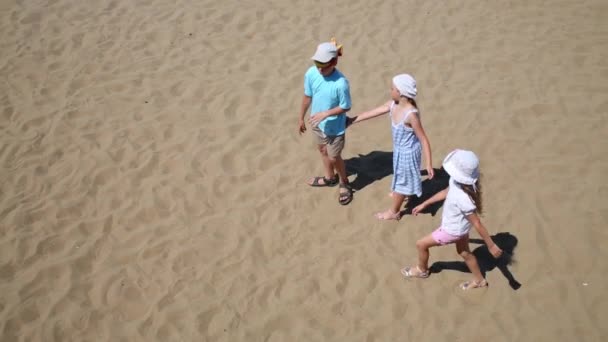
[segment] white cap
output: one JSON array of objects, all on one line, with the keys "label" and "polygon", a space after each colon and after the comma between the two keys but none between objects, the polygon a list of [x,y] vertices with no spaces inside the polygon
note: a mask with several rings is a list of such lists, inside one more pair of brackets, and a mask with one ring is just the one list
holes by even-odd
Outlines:
[{"label": "white cap", "polygon": [[329,61],[338,56],[339,49],[336,45],[330,42],[326,42],[318,45],[317,49],[315,53],[310,59],[323,63],[329,62]]}]

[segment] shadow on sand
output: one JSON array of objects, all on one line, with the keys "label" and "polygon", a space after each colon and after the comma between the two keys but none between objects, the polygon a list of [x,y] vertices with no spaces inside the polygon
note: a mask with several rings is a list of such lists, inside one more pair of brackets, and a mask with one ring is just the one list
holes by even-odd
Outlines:
[{"label": "shadow on sand", "polygon": [[[359,191],[371,184],[393,174],[392,160],[393,152],[377,151],[372,152],[345,160],[347,176],[357,175],[356,179],[351,183],[353,190]],[[513,255],[518,242],[517,238],[508,232],[500,232],[490,238],[504,251],[501,258],[496,259],[490,254],[482,239],[470,239],[470,243],[480,244],[482,245],[472,250],[477,259],[483,276],[489,271],[498,268],[508,281],[510,286],[515,290],[519,289],[521,285],[507,267],[514,263]],[[449,176],[444,168],[434,169],[435,175],[433,179],[424,179],[422,183],[423,194],[420,198],[414,197],[405,206],[401,215],[411,214],[412,209],[419,204],[446,188],[449,184]],[[435,262],[431,267],[432,273],[438,273],[444,270],[455,270],[470,273],[469,269],[463,261],[455,261],[451,262]],[[437,212],[443,205],[443,201],[432,204],[421,213],[427,213],[435,216]],[[420,175],[427,176],[426,170],[422,170]]]},{"label": "shadow on sand", "polygon": [[385,177],[393,174],[392,160],[393,156],[393,152],[377,151],[373,151],[364,155],[360,154],[356,157],[350,158],[345,160],[347,176],[357,175],[356,179],[351,182],[351,186],[355,191],[359,191],[376,181],[383,179]]},{"label": "shadow on sand", "polygon": [[[360,154],[356,157],[350,158],[345,160],[346,170],[348,176],[355,175],[357,176],[355,180],[351,182],[351,186],[355,191],[359,191],[371,184],[393,174],[393,153],[384,151],[373,151],[364,155]],[[449,180],[449,175],[441,168],[439,169],[434,169],[435,175],[434,179],[424,179],[422,182],[422,195],[420,198],[414,197],[405,206],[402,215],[411,214],[411,210],[416,206],[448,186]],[[422,213],[429,213],[434,216],[444,203],[442,202],[437,202],[425,209]],[[427,176],[426,170],[422,170],[420,175]]]},{"label": "shadow on sand", "polygon": [[[421,197],[413,197],[405,206],[400,215],[411,215],[412,209],[441,191],[448,187],[450,178],[446,171],[442,168],[439,169],[434,169],[434,175],[433,179],[426,179],[422,181],[422,193]],[[444,201],[440,201],[430,205],[421,212],[421,214],[431,214],[433,217],[442,206]],[[422,170],[420,175],[426,176],[428,171]]]},{"label": "shadow on sand", "polygon": [[[507,232],[502,232],[491,236],[492,240],[503,250],[503,255],[497,259],[492,256],[487,247],[481,239],[470,239],[470,242],[482,245],[474,249],[472,253],[476,256],[482,274],[485,278],[486,273],[496,268],[498,268],[508,281],[511,288],[515,290],[519,289],[521,285],[514,277],[507,266],[514,264],[514,251],[518,243],[517,237]],[[454,270],[467,273],[471,273],[470,272],[464,261],[454,261],[450,262],[436,262],[431,265],[430,269],[432,273],[438,273],[444,270]]]}]

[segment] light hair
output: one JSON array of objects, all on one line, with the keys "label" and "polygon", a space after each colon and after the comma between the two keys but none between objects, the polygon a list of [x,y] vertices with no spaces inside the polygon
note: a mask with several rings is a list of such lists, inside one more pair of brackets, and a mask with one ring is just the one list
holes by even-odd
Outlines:
[{"label": "light hair", "polygon": [[474,185],[469,185],[458,183],[458,184],[474,203],[476,207],[476,213],[481,215],[483,211],[482,196],[482,188],[481,183],[479,178]]}]

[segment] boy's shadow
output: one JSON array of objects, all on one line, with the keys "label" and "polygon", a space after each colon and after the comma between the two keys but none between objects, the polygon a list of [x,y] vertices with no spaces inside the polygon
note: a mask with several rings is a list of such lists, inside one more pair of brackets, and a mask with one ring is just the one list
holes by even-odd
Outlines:
[{"label": "boy's shadow", "polygon": [[[482,274],[485,278],[487,272],[492,270],[497,267],[508,281],[510,286],[515,290],[519,289],[521,285],[514,277],[507,266],[514,264],[514,250],[518,243],[518,239],[513,235],[508,232],[502,232],[490,237],[503,251],[502,256],[497,259],[493,257],[482,239],[470,239],[471,243],[482,244],[473,250],[473,253],[477,259]],[[453,261],[451,262],[435,262],[430,266],[431,273],[438,273],[444,270],[455,270],[467,273],[471,273],[463,261]]]}]

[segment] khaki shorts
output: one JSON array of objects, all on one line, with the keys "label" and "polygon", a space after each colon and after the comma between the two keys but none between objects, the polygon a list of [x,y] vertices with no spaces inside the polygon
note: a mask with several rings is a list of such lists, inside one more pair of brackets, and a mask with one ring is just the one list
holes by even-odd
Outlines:
[{"label": "khaki shorts", "polygon": [[340,156],[343,149],[345,145],[345,134],[337,136],[328,136],[323,133],[317,126],[312,128],[313,134],[313,139],[317,145],[325,145],[327,148],[327,152],[329,157],[334,158]]}]

